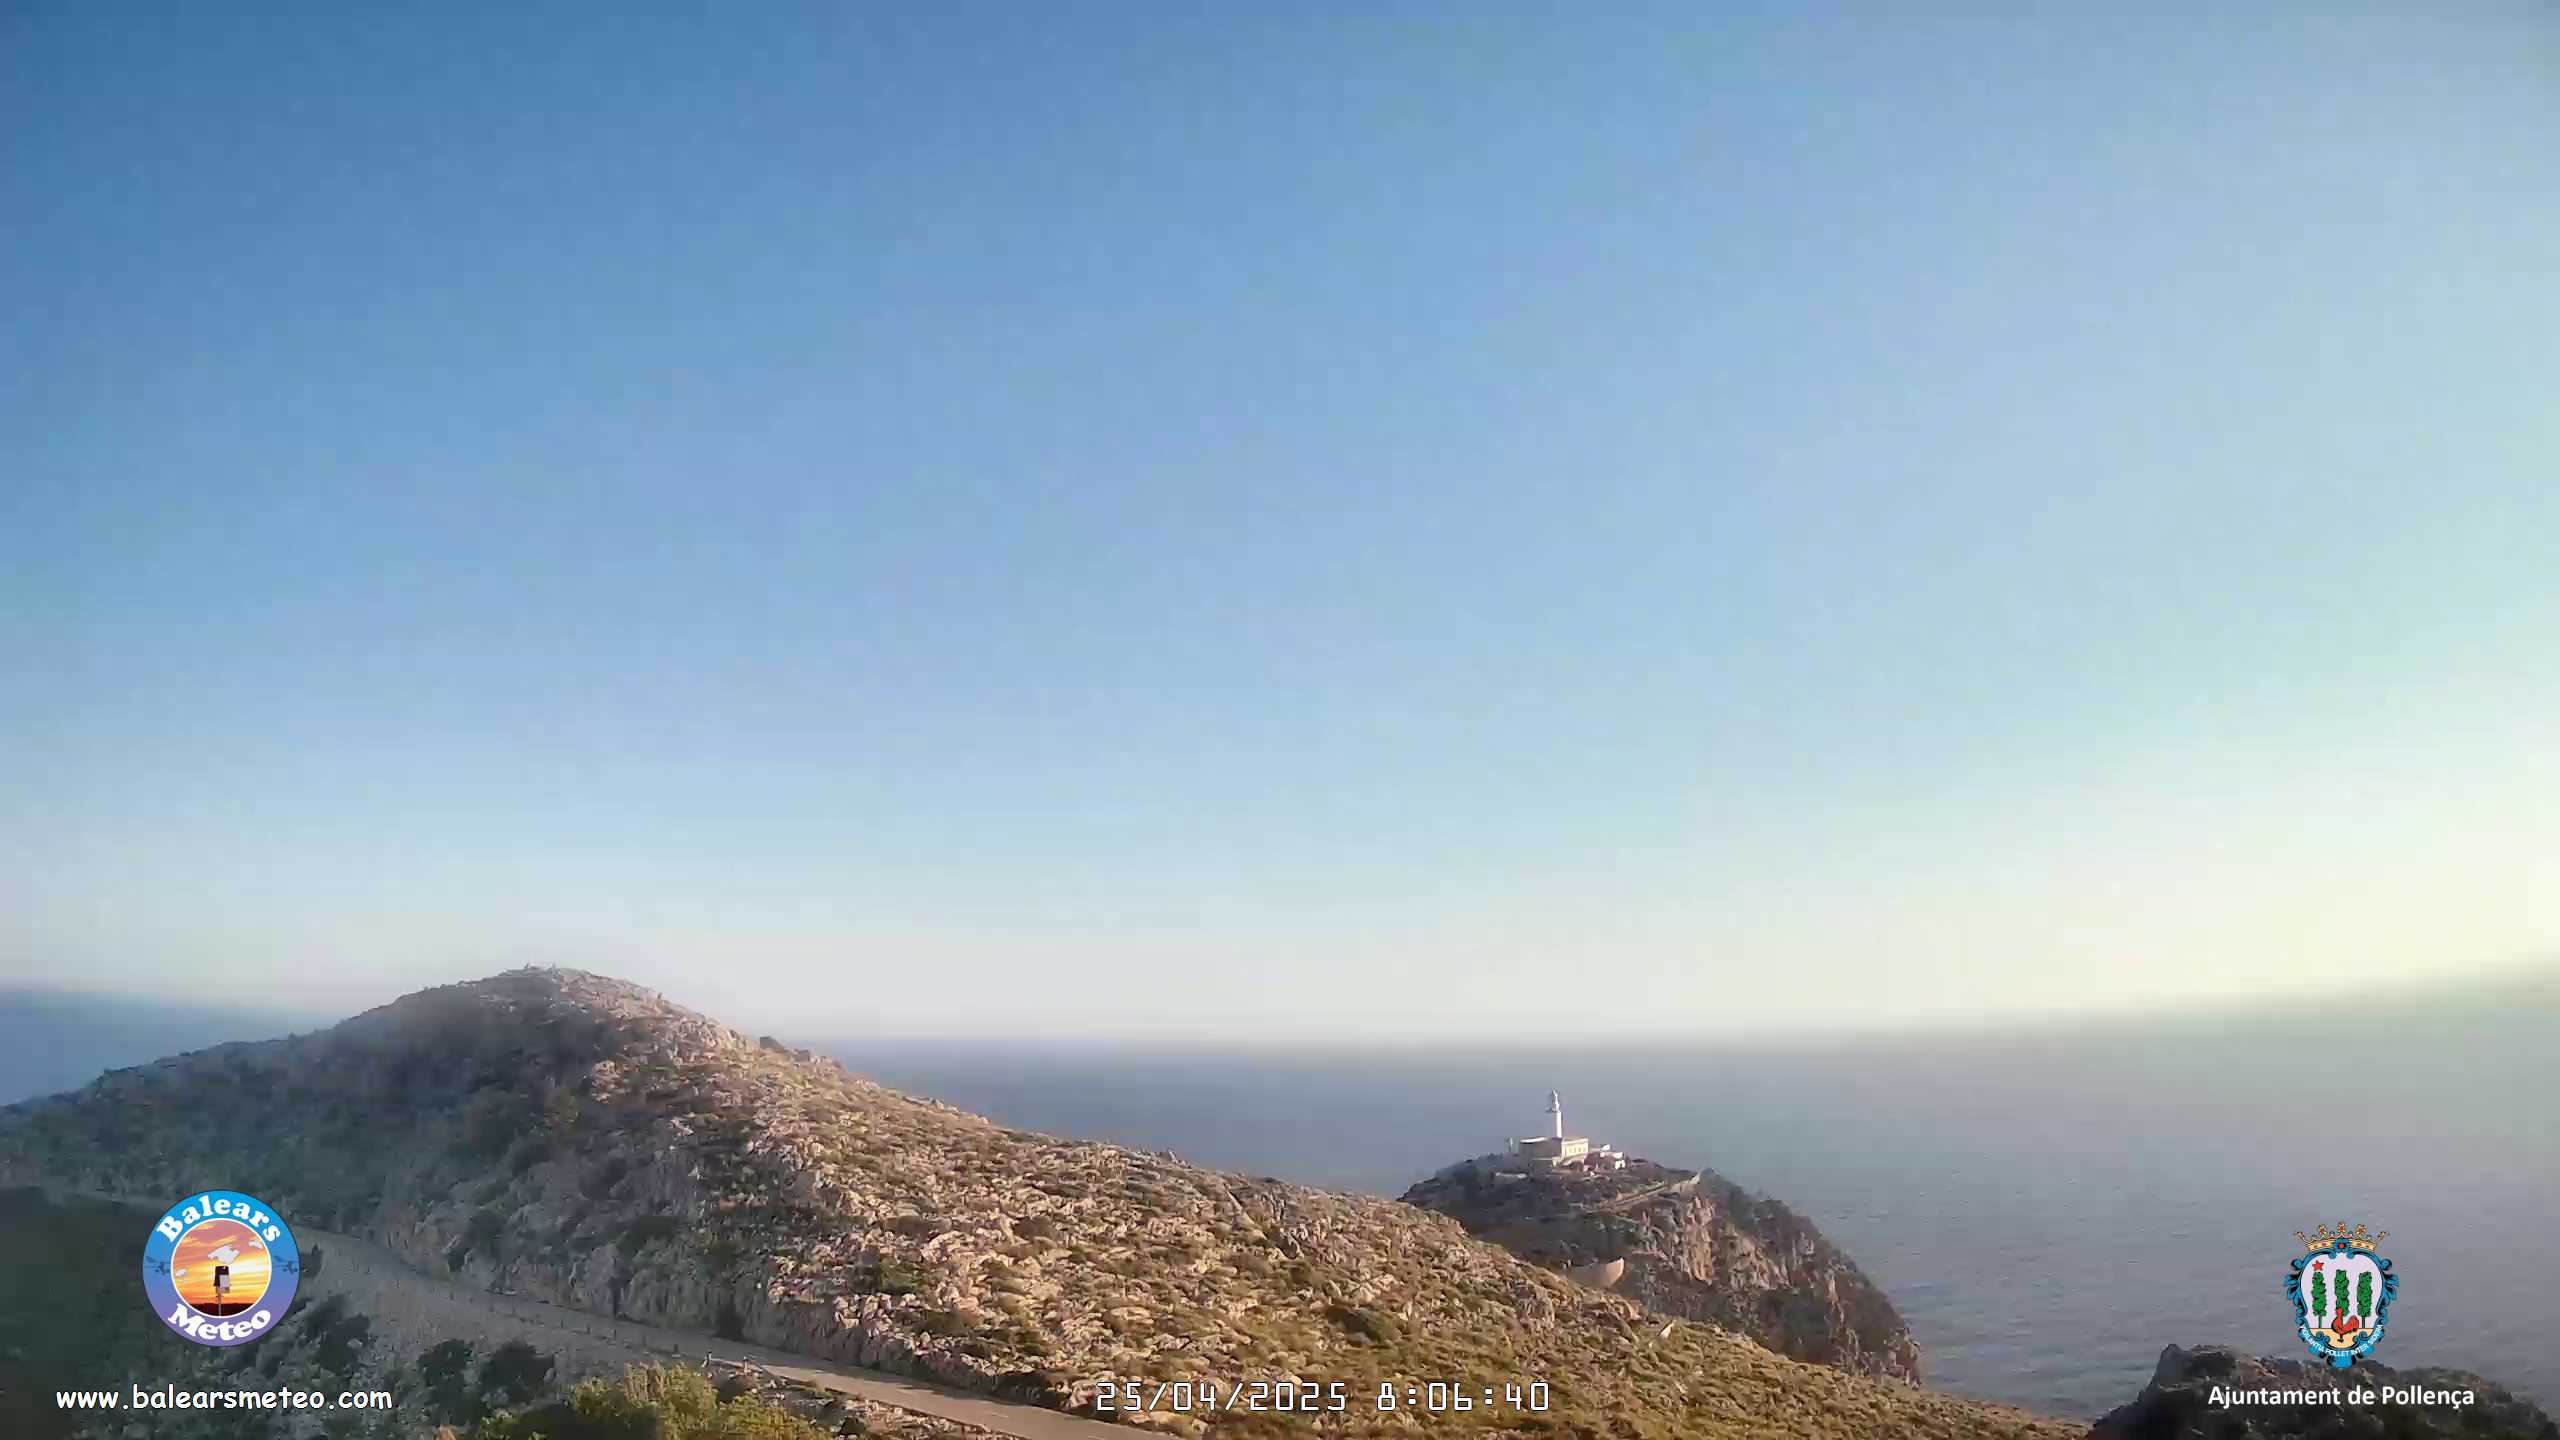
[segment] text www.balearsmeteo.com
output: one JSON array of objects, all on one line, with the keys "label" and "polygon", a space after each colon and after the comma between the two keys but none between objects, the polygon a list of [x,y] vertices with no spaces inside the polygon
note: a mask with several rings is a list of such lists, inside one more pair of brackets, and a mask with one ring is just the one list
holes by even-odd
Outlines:
[{"label": "text www.balearsmeteo.com", "polygon": [[55,1392],[57,1409],[143,1412],[224,1410],[239,1411],[290,1411],[303,1410],[376,1411],[392,1409],[393,1397],[389,1391],[352,1391],[336,1393],[287,1389],[235,1390],[189,1390],[165,1385],[149,1389],[138,1385],[119,1390],[64,1390]]}]

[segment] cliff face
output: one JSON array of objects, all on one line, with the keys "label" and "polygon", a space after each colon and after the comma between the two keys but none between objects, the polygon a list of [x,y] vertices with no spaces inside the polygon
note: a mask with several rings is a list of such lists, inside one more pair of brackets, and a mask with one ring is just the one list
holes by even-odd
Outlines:
[{"label": "cliff face", "polygon": [[[2399,1370],[2363,1362],[2344,1372],[2298,1359],[2259,1359],[2220,1345],[2187,1349],[2173,1345],[2164,1350],[2152,1380],[2135,1400],[2099,1419],[2088,1440],[2185,1440],[2206,1435],[2221,1440],[2311,1440],[2337,1436],[2393,1437],[2397,1440],[2427,1440],[2431,1437],[2497,1437],[2501,1440],[2560,1440],[2560,1425],[2538,1407],[2474,1373],[2434,1367]],[[2281,1399],[2281,1391],[2350,1391],[2346,1404]],[[2376,1392],[2372,1400],[2359,1402],[2352,1397],[2359,1388]]]},{"label": "cliff face", "polygon": [[1635,1160],[1622,1170],[1571,1170],[1505,1175],[1472,1165],[1455,1166],[1407,1190],[1404,1201],[1456,1218],[1469,1231],[1531,1261],[1616,1292],[1662,1315],[1708,1322],[1741,1333],[1783,1355],[1860,1374],[1917,1382],[1921,1368],[1920,1348],[1883,1292],[1807,1220],[1779,1202],[1752,1195],[1711,1172],[1688,1172]]},{"label": "cliff face", "polygon": [[[1543,1381],[1555,1400],[1543,1428],[1624,1438],[1742,1435],[2077,1437],[2080,1428],[1795,1362],[1716,1329],[1662,1325],[1625,1298],[1575,1285],[1410,1205],[1198,1169],[1156,1154],[1026,1133],[862,1080],[832,1063],[740,1034],[619,980],[545,969],[422,992],[318,1034],[222,1047],[110,1074],[82,1091],[0,1110],[0,1182],[45,1181],[157,1203],[211,1185],[249,1191],[294,1221],[365,1237],[460,1283],[666,1327],[706,1332],[1065,1408],[1096,1409],[1104,1381],[1312,1382],[1342,1386],[1341,1434],[1405,1433],[1418,1417],[1377,1404],[1382,1386],[1441,1380],[1474,1394]],[[1272,1416],[1193,1410],[1113,1417],[1185,1432],[1269,1430]],[[1725,1246],[1713,1274],[1759,1272],[1740,1246]],[[1504,1424],[1481,1407],[1460,1428]]]}]

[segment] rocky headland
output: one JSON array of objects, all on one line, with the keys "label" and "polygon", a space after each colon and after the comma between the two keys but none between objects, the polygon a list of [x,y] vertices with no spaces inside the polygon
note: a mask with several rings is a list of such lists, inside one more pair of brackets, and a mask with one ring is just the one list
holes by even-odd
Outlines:
[{"label": "rocky headland", "polygon": [[[890,1090],[775,1040],[750,1038],[624,981],[545,968],[425,991],[312,1035],[224,1046],[106,1075],[83,1090],[0,1109],[0,1183],[40,1183],[154,1204],[213,1183],[254,1193],[288,1218],[367,1240],[464,1285],[1186,1434],[1273,1435],[1309,1422],[1265,1413],[1112,1407],[1114,1382],[1316,1383],[1346,1397],[1319,1425],[1329,1434],[1545,1432],[1573,1436],[2077,1437],[2086,1428],[1789,1358],[1719,1325],[1666,1321],[1629,1297],[1574,1283],[1417,1206],[1193,1167],[1161,1154],[1010,1130],[973,1114]],[[1526,1414],[1501,1402],[1426,1416],[1377,1405],[1381,1388],[1440,1380],[1480,1394],[1542,1381],[1551,1408]],[[380,1341],[347,1341],[357,1373]]]},{"label": "rocky headland", "polygon": [[1921,1374],[1921,1350],[1884,1292],[1810,1222],[1778,1201],[1752,1194],[1711,1172],[1675,1169],[1638,1158],[1619,1165],[1512,1169],[1478,1160],[1452,1166],[1407,1190],[1404,1201],[1455,1218],[1471,1233],[1533,1263],[1634,1301],[1653,1313],[1722,1326],[1783,1355],[1864,1375],[1917,1383]]}]

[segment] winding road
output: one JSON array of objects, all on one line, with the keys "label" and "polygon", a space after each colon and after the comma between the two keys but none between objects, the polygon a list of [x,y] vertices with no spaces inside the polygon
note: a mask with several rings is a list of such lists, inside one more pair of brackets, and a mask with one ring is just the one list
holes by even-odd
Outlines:
[{"label": "winding road", "polygon": [[[878,1371],[845,1366],[695,1332],[619,1321],[521,1296],[489,1293],[417,1270],[382,1245],[356,1237],[296,1225],[294,1234],[303,1251],[320,1251],[321,1263],[308,1282],[311,1294],[345,1294],[351,1307],[385,1321],[397,1332],[466,1338],[483,1345],[520,1339],[544,1352],[564,1356],[564,1374],[611,1369],[607,1362],[678,1358],[708,1368],[723,1364],[755,1366],[785,1380],[1025,1440],[1133,1440],[1144,1431]],[[49,1193],[156,1211],[127,1197],[46,1185]]]}]

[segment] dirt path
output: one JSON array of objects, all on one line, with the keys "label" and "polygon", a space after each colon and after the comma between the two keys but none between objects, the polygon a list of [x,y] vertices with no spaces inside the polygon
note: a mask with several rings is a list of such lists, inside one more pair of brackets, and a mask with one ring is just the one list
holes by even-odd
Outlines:
[{"label": "dirt path", "polygon": [[564,1376],[607,1371],[648,1358],[673,1358],[707,1368],[724,1362],[753,1364],[786,1379],[1027,1440],[1137,1440],[1142,1432],[1023,1403],[1006,1401],[880,1372],[850,1368],[706,1334],[618,1321],[520,1296],[492,1294],[417,1271],[381,1245],[354,1237],[298,1226],[296,1234],[305,1249],[319,1248],[325,1258],[313,1286],[319,1293],[347,1293],[350,1304],[403,1330],[445,1327],[423,1343],[450,1336],[500,1343],[519,1338],[561,1358]]},{"label": "dirt path", "polygon": [[[1025,1440],[1140,1440],[1144,1431],[875,1371],[852,1368],[704,1334],[616,1320],[519,1296],[494,1294],[416,1270],[386,1248],[361,1238],[296,1225],[299,1248],[320,1251],[321,1264],[305,1285],[310,1296],[342,1294],[350,1307],[374,1320],[376,1333],[407,1349],[421,1350],[444,1338],[464,1339],[480,1351],[516,1339],[556,1357],[558,1379],[617,1372],[628,1363],[674,1359],[706,1369],[723,1363],[755,1365],[784,1379]],[[49,1192],[133,1207],[137,1203],[124,1197],[46,1186]]]}]

